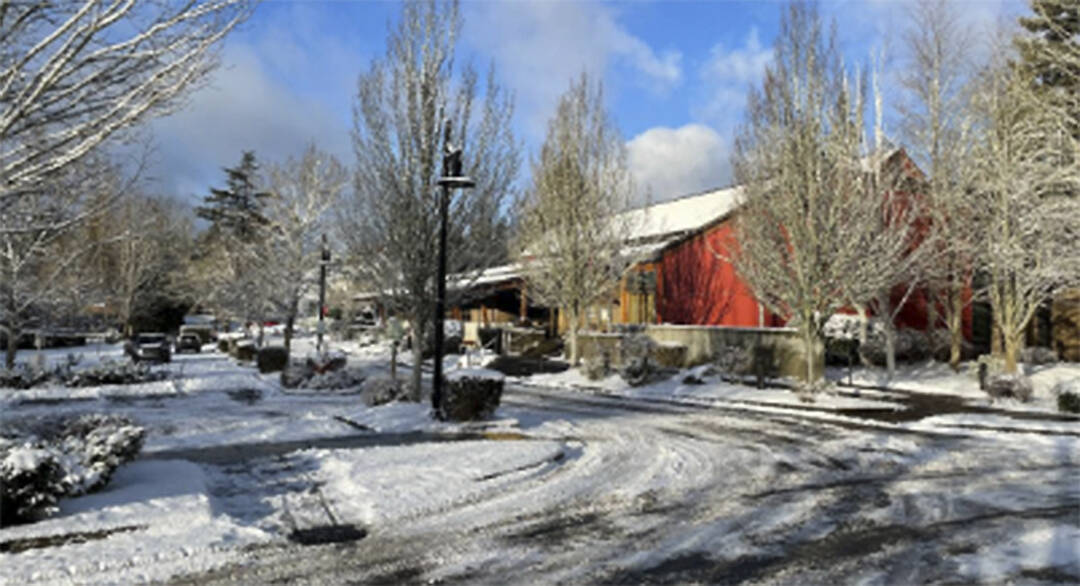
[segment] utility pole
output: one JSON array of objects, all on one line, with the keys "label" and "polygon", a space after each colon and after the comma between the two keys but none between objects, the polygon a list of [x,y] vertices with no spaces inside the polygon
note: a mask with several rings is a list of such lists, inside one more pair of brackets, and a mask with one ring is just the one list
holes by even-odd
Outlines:
[{"label": "utility pole", "polygon": [[321,354],[325,352],[324,343],[324,339],[325,325],[324,318],[326,303],[326,284],[327,268],[330,261],[330,252],[327,243],[327,238],[324,233],[321,240],[322,242],[320,265],[320,279],[318,316],[317,337],[317,351]]},{"label": "utility pole", "polygon": [[[451,142],[452,136],[452,122],[447,118],[444,129],[444,151],[442,176],[437,182],[441,186],[439,206],[440,221],[439,236],[438,265],[436,280],[436,300],[434,326],[434,356],[432,406],[437,418],[442,419],[442,388],[443,384],[442,367],[444,336],[444,323],[446,308],[446,281],[448,208],[451,189],[475,187],[475,182],[470,178],[462,175],[462,149],[453,147]],[[418,346],[414,351],[422,351]]]}]

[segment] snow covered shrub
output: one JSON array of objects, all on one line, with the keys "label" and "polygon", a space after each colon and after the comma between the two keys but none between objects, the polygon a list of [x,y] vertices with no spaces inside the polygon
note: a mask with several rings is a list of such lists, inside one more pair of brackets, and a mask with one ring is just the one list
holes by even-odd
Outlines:
[{"label": "snow covered shrub", "polygon": [[325,351],[320,353],[314,353],[307,356],[305,363],[306,367],[316,374],[321,374],[344,369],[347,363],[347,358],[345,354],[339,351]]},{"label": "snow covered shrub", "polygon": [[142,448],[145,430],[128,418],[114,415],[88,414],[64,421],[56,437],[49,437],[45,439],[63,454],[61,461],[65,470],[65,481],[69,486],[68,494],[77,495],[98,490],[105,485],[119,466],[134,459]]},{"label": "snow covered shrub", "polygon": [[1025,347],[1021,350],[1020,361],[1032,365],[1038,365],[1053,364],[1058,361],[1056,353],[1050,347],[1034,346]]},{"label": "snow covered shrub", "polygon": [[998,374],[989,378],[986,391],[993,399],[1006,398],[1012,398],[1026,402],[1030,400],[1033,394],[1033,386],[1030,379],[1020,374]]},{"label": "snow covered shrub", "polygon": [[37,368],[25,363],[16,363],[12,369],[0,368],[0,388],[11,388],[23,390],[42,384],[50,380],[52,373],[46,370]]},{"label": "snow covered shrub", "polygon": [[1059,382],[1052,388],[1052,394],[1056,396],[1059,411],[1073,413],[1080,413],[1080,378],[1073,379]]},{"label": "snow covered shrub", "polygon": [[475,421],[489,418],[499,406],[504,385],[504,376],[498,372],[482,369],[462,369],[450,373],[446,376],[440,403],[437,407],[436,415],[440,420],[461,421]]},{"label": "snow covered shrub", "polygon": [[154,370],[146,363],[117,362],[106,360],[97,365],[72,373],[63,383],[70,387],[82,387],[112,384],[119,385],[135,384],[165,380],[168,376],[168,372],[164,370]]},{"label": "snow covered shrub", "polygon": [[65,493],[64,473],[55,455],[36,442],[18,442],[0,439],[0,527],[29,522],[55,512],[57,499]]},{"label": "snow covered shrub", "polygon": [[406,399],[408,394],[404,392],[401,381],[385,376],[371,378],[364,381],[361,387],[361,397],[365,405],[371,407],[378,406]]},{"label": "snow covered shrub", "polygon": [[254,361],[255,359],[257,349],[254,342],[245,340],[237,342],[235,346],[233,355],[238,361],[247,362]]},{"label": "snow covered shrub", "polygon": [[596,355],[585,358],[582,371],[588,380],[595,381],[605,378],[612,373],[610,355],[606,352],[601,352]]},{"label": "snow covered shrub", "polygon": [[221,338],[217,340],[217,348],[219,352],[228,354],[229,352],[230,339]]},{"label": "snow covered shrub", "polygon": [[631,386],[639,386],[647,383],[656,373],[656,365],[652,355],[656,344],[652,339],[641,333],[631,333],[621,337],[619,343],[620,360],[621,366],[619,372],[620,376]]},{"label": "snow covered shrub", "polygon": [[315,374],[300,385],[304,388],[315,390],[342,390],[351,389],[360,386],[364,381],[366,377],[361,371],[342,369],[319,374]]},{"label": "snow covered shrub", "polygon": [[283,346],[270,346],[259,349],[257,357],[257,366],[260,373],[264,373],[279,372],[284,370],[288,364],[289,354]]},{"label": "snow covered shrub", "polygon": [[735,382],[739,381],[742,375],[751,370],[753,357],[751,352],[748,348],[737,345],[724,345],[718,351],[714,361],[722,377],[729,382]]},{"label": "snow covered shrub", "polygon": [[60,497],[85,494],[103,488],[119,466],[135,458],[142,446],[145,431],[125,417],[95,414],[66,419],[53,419],[42,422],[37,431],[15,440],[0,440],[0,525],[32,521],[55,511],[55,504]]}]

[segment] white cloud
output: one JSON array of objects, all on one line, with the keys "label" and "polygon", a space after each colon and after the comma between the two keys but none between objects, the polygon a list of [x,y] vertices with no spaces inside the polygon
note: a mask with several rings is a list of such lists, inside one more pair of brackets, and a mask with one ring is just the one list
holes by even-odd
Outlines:
[{"label": "white cloud", "polygon": [[700,96],[693,108],[694,114],[699,119],[708,121],[727,134],[731,135],[745,107],[748,88],[759,85],[765,69],[772,59],[772,48],[762,46],[757,28],[751,28],[743,44],[734,48],[728,48],[721,44],[714,45],[699,72],[700,84]]},{"label": "white cloud", "polygon": [[653,201],[660,201],[730,184],[729,150],[724,138],[710,127],[699,124],[688,124],[677,128],[655,127],[642,132],[627,143],[628,160],[637,185],[647,192]]},{"label": "white cloud", "polygon": [[533,139],[541,137],[558,97],[567,89],[569,82],[584,70],[603,80],[611,67],[624,67],[631,71],[635,83],[661,96],[682,83],[681,53],[673,50],[658,52],[618,22],[617,15],[610,7],[597,3],[543,2],[466,3],[465,37],[470,44],[495,60],[501,80],[516,93],[520,120],[524,123],[526,133]]},{"label": "white cloud", "polygon": [[291,87],[268,73],[268,66],[255,47],[243,43],[228,46],[223,59],[224,66],[214,73],[210,85],[197,91],[180,112],[154,122],[151,127],[156,150],[154,175],[161,180],[160,188],[166,193],[197,202],[211,187],[220,185],[225,180],[220,168],[238,163],[242,150],[254,150],[262,164],[281,160],[300,151],[311,140],[349,164],[351,157],[349,137],[350,121],[330,111],[326,103],[315,98],[302,96]]}]

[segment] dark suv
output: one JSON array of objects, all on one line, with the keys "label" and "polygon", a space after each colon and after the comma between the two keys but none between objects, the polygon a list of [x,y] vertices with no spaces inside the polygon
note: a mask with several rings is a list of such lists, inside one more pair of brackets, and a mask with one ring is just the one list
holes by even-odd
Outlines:
[{"label": "dark suv", "polygon": [[136,336],[133,342],[133,357],[140,361],[171,362],[171,345],[167,336],[162,333],[143,333]]},{"label": "dark suv", "polygon": [[199,353],[201,350],[202,341],[199,335],[192,333],[183,333],[176,339],[175,348],[176,354],[186,350],[190,350]]}]

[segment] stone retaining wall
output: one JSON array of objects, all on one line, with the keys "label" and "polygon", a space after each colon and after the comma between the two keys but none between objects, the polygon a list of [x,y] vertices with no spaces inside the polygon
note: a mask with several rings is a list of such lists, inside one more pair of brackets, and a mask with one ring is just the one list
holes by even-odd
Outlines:
[{"label": "stone retaining wall", "polygon": [[[755,328],[710,326],[661,325],[648,325],[643,332],[662,346],[685,346],[685,352],[666,352],[665,356],[681,356],[683,363],[668,365],[683,368],[712,362],[723,347],[736,345],[753,349],[758,361],[762,361],[761,367],[771,376],[782,376],[805,379],[806,365],[802,340],[795,328]],[[583,333],[578,335],[581,358],[586,359],[606,350],[614,363],[618,361],[619,334],[597,333]],[[817,347],[814,354],[815,370],[819,379],[824,369],[824,347]]]}]

